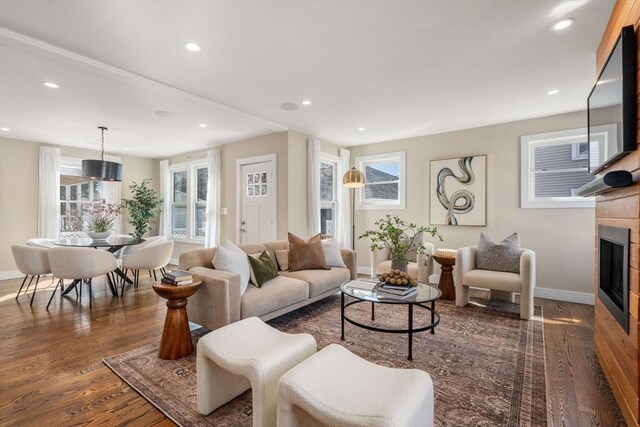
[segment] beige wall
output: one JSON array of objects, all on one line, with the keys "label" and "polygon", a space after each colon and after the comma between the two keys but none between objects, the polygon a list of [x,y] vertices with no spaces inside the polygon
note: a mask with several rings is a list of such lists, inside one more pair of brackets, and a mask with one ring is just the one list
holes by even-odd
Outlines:
[{"label": "beige wall", "polygon": [[[487,154],[487,227],[472,227],[438,226],[445,241],[436,243],[437,248],[456,248],[477,243],[480,231],[484,231],[499,241],[514,231],[519,232],[523,246],[534,250],[537,255],[538,287],[593,294],[594,224],[594,208],[570,209],[520,209],[520,136],[530,134],[586,127],[585,113],[568,114],[447,133],[356,147],[352,148],[351,157],[353,161],[358,156],[406,150],[407,168],[407,209],[403,211],[392,211],[405,219],[427,225],[429,221],[429,160],[464,156],[474,154]],[[373,227],[373,222],[387,213],[383,211],[356,211],[355,222],[357,235]],[[369,253],[367,240],[357,240],[358,266],[369,267]]]},{"label": "beige wall", "polygon": [[0,138],[0,272],[16,270],[11,251],[11,244],[24,243],[27,239],[36,237],[37,231],[38,185],[38,168],[39,144],[19,140]]},{"label": "beige wall", "polygon": [[294,234],[305,237],[308,233],[307,222],[307,141],[308,135],[290,129],[288,133],[288,149],[289,153],[288,162],[288,171],[289,175],[288,188],[288,192],[291,196],[288,205],[289,231]]},{"label": "beige wall", "polygon": [[[38,175],[39,161],[39,146],[48,144],[12,139],[0,138],[0,204],[0,262],[0,272],[12,271],[16,270],[10,248],[11,244],[22,244],[28,239],[37,237],[37,220],[39,181]],[[123,172],[122,193],[123,197],[129,197],[128,185],[133,181],[139,182],[143,179],[152,178],[152,187],[158,190],[159,180],[159,171],[158,162],[151,159],[123,156]],[[65,147],[60,147],[62,157],[95,158],[100,154],[96,151]],[[123,222],[125,234],[131,231],[125,216]],[[151,234],[157,234],[157,224],[155,228]]]},{"label": "beige wall", "polygon": [[[221,208],[227,208],[227,215],[221,215],[221,239],[228,239],[235,242],[237,226],[236,221],[236,160],[275,153],[277,158],[277,213],[278,217],[277,226],[277,239],[286,239],[288,227],[288,202],[289,196],[287,182],[289,181],[288,174],[289,165],[288,160],[288,140],[287,132],[280,132],[220,146],[221,152]],[[169,159],[170,165],[193,161],[206,158],[206,151],[202,151],[173,157]],[[204,247],[202,244],[195,244],[176,241],[174,248],[173,258],[178,258],[182,252]]]}]

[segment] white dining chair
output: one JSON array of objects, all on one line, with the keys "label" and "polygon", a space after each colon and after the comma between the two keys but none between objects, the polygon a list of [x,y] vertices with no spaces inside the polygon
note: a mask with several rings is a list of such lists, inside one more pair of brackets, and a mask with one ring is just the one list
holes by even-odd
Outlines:
[{"label": "white dining chair", "polygon": [[15,263],[19,271],[25,275],[19,290],[15,298],[17,300],[27,279],[30,277],[27,287],[24,293],[27,293],[32,283],[34,278],[36,278],[35,286],[30,301],[30,305],[32,305],[36,294],[38,284],[41,276],[52,273],[50,266],[48,255],[49,249],[34,246],[20,245],[12,245],[11,248]]},{"label": "white dining chair", "polygon": [[56,240],[54,239],[34,238],[26,241],[26,246],[30,246],[38,247],[45,248],[49,249],[57,246],[52,243]]},{"label": "white dining chair", "polygon": [[[107,275],[107,280],[111,286],[115,286],[115,281],[110,274],[118,267],[116,259],[112,253],[105,251],[83,248],[60,247],[49,250],[49,258],[52,274],[59,280],[47,305],[47,311],[58,288],[63,286],[63,280],[68,279],[75,281],[70,285],[74,287],[79,286],[81,287],[84,280],[88,279],[90,308],[92,308],[92,284],[90,279],[103,275]],[[82,295],[82,288],[80,288],[80,300]],[[65,292],[66,294],[72,289],[68,288]]]},{"label": "white dining chair", "polygon": [[[163,270],[170,261],[174,244],[172,240],[153,244],[137,249],[129,253],[123,260],[123,268],[125,271],[132,270],[134,275],[134,286],[137,287],[139,283],[139,274],[140,270],[148,270],[150,276],[157,280],[155,270]],[[123,284],[122,295],[123,295],[126,284]]]}]

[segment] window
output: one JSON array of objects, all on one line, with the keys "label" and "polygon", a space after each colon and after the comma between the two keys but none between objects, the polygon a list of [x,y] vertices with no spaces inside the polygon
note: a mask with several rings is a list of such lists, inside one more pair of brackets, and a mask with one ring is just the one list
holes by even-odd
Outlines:
[{"label": "window", "polygon": [[588,154],[589,146],[586,129],[574,129],[570,130],[532,135],[521,136],[521,208],[565,208],[594,207],[594,198],[586,198],[576,196],[577,189],[593,180],[594,176],[588,174]]},{"label": "window", "polygon": [[102,191],[102,181],[89,181],[82,178],[81,167],[81,159],[69,158],[62,158],[60,169],[60,227],[61,237],[72,237],[86,229],[86,225],[83,216],[83,206],[89,203],[98,201],[101,197]]},{"label": "window", "polygon": [[208,168],[201,164],[179,164],[170,167],[172,189],[171,194],[171,233],[174,238],[189,240],[204,240],[206,231],[206,210],[208,175]]},{"label": "window", "polygon": [[364,173],[365,179],[365,185],[358,198],[357,203],[357,209],[405,209],[405,151],[385,154],[360,157],[356,158],[356,168]]},{"label": "window", "polygon": [[335,236],[335,223],[337,204],[337,167],[339,159],[337,157],[322,153],[320,157],[320,212],[321,228],[320,232],[325,235]]}]

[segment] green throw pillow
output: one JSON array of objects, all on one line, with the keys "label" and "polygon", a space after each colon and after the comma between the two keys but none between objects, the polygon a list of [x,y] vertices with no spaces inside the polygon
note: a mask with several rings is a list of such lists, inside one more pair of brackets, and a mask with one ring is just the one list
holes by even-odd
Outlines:
[{"label": "green throw pillow", "polygon": [[277,269],[267,252],[263,251],[258,258],[249,255],[248,257],[251,268],[251,277],[253,284],[259,288],[266,282],[278,276]]}]

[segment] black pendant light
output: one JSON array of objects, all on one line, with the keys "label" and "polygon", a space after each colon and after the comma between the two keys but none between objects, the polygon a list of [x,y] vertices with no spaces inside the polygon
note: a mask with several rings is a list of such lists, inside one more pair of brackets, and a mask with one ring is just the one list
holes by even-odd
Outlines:
[{"label": "black pendant light", "polygon": [[101,160],[82,160],[82,177],[92,180],[109,181],[122,181],[122,165],[119,163],[107,161],[104,160],[104,133],[108,128],[100,126],[102,142],[101,156]]}]

